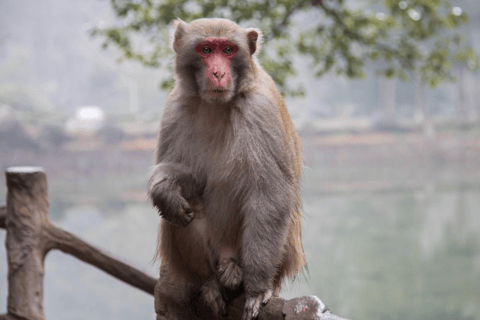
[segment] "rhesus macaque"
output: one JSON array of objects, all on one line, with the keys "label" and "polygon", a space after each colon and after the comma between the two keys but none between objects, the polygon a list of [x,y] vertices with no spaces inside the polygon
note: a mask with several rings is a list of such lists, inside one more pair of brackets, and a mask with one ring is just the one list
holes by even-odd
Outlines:
[{"label": "rhesus macaque", "polygon": [[302,163],[301,144],[282,97],[271,78],[258,63],[255,55],[259,50],[261,35],[259,30],[241,28],[233,22],[222,19],[199,19],[188,24],[176,20],[173,47],[176,54],[174,64],[176,84],[165,105],[160,131],[156,158],[148,188],[149,196],[162,217],[159,240],[160,276],[155,295],[157,319],[188,319],[189,305],[193,298],[199,296],[217,318],[225,314],[229,290],[242,290],[246,298],[243,319],[249,320],[257,317],[260,305],[279,293],[282,282],[286,277],[294,277],[305,264],[301,235],[301,208],[299,185]]}]

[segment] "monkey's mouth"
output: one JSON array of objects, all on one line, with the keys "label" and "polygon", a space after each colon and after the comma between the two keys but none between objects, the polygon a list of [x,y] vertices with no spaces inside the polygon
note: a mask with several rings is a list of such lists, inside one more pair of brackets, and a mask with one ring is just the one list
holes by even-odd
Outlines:
[{"label": "monkey's mouth", "polygon": [[227,90],[223,88],[214,88],[209,90],[209,93],[214,96],[221,96],[227,93]]}]

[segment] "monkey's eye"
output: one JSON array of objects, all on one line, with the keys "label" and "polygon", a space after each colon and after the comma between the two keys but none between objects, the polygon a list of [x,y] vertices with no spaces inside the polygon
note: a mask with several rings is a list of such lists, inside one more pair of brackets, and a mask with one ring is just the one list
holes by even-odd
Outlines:
[{"label": "monkey's eye", "polygon": [[228,55],[232,54],[233,52],[233,48],[230,46],[228,46],[223,49],[223,53],[227,54]]},{"label": "monkey's eye", "polygon": [[206,46],[205,45],[202,49],[202,53],[205,54],[210,54],[212,51],[212,49]]}]

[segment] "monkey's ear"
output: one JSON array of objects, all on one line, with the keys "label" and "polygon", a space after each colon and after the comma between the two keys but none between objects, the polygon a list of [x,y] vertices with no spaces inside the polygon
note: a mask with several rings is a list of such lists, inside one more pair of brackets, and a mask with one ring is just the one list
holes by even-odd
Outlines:
[{"label": "monkey's ear", "polygon": [[255,52],[259,52],[262,42],[262,34],[260,30],[251,28],[252,29],[247,29],[247,37],[248,43],[250,50],[250,54],[254,54]]},{"label": "monkey's ear", "polygon": [[180,47],[180,44],[184,35],[186,32],[186,26],[185,22],[180,19],[178,19],[173,22],[174,34],[173,32],[172,42],[172,46],[174,51],[177,52]]}]

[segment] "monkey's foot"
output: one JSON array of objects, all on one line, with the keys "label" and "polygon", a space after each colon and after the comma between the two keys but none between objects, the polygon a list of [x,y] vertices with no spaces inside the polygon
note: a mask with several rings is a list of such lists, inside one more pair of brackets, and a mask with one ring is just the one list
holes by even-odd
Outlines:
[{"label": "monkey's foot", "polygon": [[249,320],[257,318],[258,314],[259,314],[260,304],[262,303],[265,305],[269,301],[273,294],[273,290],[267,290],[267,291],[257,296],[247,296],[245,307],[243,315],[243,320]]},{"label": "monkey's foot", "polygon": [[221,292],[221,286],[217,278],[218,277],[213,277],[203,285],[201,290],[203,298],[208,306],[209,306],[217,317],[221,315],[225,315],[226,311],[226,305]]},{"label": "monkey's foot", "polygon": [[225,287],[233,290],[237,288],[240,284],[242,280],[242,270],[238,264],[237,264],[233,258],[225,259],[218,265],[219,277],[220,283]]}]

